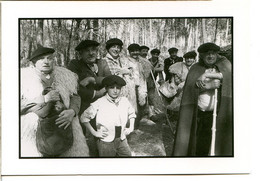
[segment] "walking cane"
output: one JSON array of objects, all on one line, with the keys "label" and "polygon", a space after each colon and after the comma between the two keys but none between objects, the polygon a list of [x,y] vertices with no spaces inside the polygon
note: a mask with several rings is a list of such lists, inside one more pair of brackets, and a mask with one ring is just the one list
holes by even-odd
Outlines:
[{"label": "walking cane", "polygon": [[216,133],[216,125],[217,109],[217,99],[218,89],[215,89],[214,107],[213,114],[213,121],[211,130],[212,130],[211,146],[210,149],[210,156],[215,156],[215,149]]},{"label": "walking cane", "polygon": [[162,104],[165,109],[166,113],[165,112],[166,118],[166,120],[168,123],[172,133],[174,136],[174,132],[168,117],[167,113],[167,109],[164,105],[162,98],[158,89],[156,85],[156,83],[152,70],[150,70],[150,73],[154,82],[156,89],[157,93],[159,96]]}]

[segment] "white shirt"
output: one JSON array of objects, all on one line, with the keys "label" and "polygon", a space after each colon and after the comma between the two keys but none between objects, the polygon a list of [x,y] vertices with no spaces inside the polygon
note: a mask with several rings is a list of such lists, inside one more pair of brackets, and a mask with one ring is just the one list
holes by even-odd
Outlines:
[{"label": "white shirt", "polygon": [[128,120],[129,120],[136,117],[135,112],[132,106],[126,97],[121,97],[117,99],[114,101],[107,95],[105,95],[90,105],[90,107],[84,111],[84,112],[81,116],[81,122],[86,122],[84,118],[85,117],[89,119],[89,120],[95,118],[96,116],[96,123],[98,131],[102,129],[108,132],[108,136],[105,136],[107,137],[101,139],[102,141],[107,142],[112,142],[115,138],[115,126],[121,126],[121,134],[120,139],[122,140],[126,138],[124,131],[125,128]]}]

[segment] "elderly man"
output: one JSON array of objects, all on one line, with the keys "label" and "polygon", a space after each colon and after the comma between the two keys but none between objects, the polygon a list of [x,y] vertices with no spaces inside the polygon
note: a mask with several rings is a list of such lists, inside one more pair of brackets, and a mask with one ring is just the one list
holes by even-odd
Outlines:
[{"label": "elderly man", "polygon": [[[173,156],[213,156],[211,153],[215,152],[214,156],[231,156],[233,155],[232,128],[233,124],[232,115],[232,89],[231,64],[225,57],[218,55],[220,47],[213,43],[205,43],[198,48],[199,56],[199,62],[192,66],[188,74],[184,88],[180,111],[180,116],[177,128],[177,134],[175,140]],[[212,132],[213,116],[213,112],[216,107],[217,109],[216,122],[216,132]],[[218,89],[217,102],[217,107],[214,106],[215,100],[215,89]],[[212,133],[216,133],[215,142],[212,138]],[[215,150],[211,149],[211,144],[214,148],[215,144]]]},{"label": "elderly man", "polygon": [[[103,78],[98,76],[98,68],[96,63],[97,59],[97,55],[99,43],[95,41],[91,40],[84,40],[79,43],[79,45],[74,49],[79,52],[80,58],[79,60],[75,59],[70,62],[68,68],[79,76],[79,94],[81,98],[81,106],[79,114],[80,116],[90,105],[90,104],[98,98],[103,96],[105,93],[105,88],[101,89],[101,82]],[[86,136],[90,151],[90,156],[92,156],[96,157],[98,153],[96,144],[94,138],[90,132],[86,132],[85,134]],[[96,127],[95,126],[95,121],[90,122]]]},{"label": "elderly man", "polygon": [[169,71],[169,67],[173,64],[177,62],[181,62],[183,61],[182,57],[178,57],[177,55],[178,51],[178,49],[174,47],[173,47],[168,50],[170,57],[165,59],[164,62],[164,72],[166,75],[165,81],[166,79],[166,81],[170,79],[171,77],[171,75]]},{"label": "elderly man", "polygon": [[[32,53],[32,55],[29,59],[33,66],[31,67],[21,69],[21,157],[39,157],[46,156],[37,148],[47,146],[40,142],[36,135],[40,129],[39,118],[37,114],[40,110],[47,113],[43,114],[49,114],[46,110],[42,110],[45,106],[47,104],[54,101],[63,101],[65,108],[58,116],[59,118],[55,120],[56,125],[61,129],[68,129],[71,125],[73,134],[73,143],[67,150],[62,153],[49,155],[49,156],[62,157],[82,157],[89,156],[89,152],[77,115],[79,111],[80,103],[80,98],[77,94],[77,75],[63,67],[54,66],[54,56],[53,58],[54,49],[40,46]],[[55,145],[56,138],[52,136],[52,140],[47,140],[50,144],[54,145],[53,150],[56,150],[56,146],[61,145],[58,141]],[[46,88],[51,89],[45,95],[43,92]],[[51,131],[55,127],[50,127]]]},{"label": "elderly man", "polygon": [[79,43],[79,45],[74,49],[79,52],[80,58],[79,60],[75,59],[71,61],[70,62],[68,66],[69,69],[78,75],[79,79],[79,94],[81,98],[81,106],[79,114],[81,115],[84,111],[87,107],[88,108],[91,102],[105,94],[105,89],[100,89],[101,87],[101,82],[103,78],[98,76],[98,67],[96,63],[97,61],[97,56],[99,43],[95,41],[91,40],[84,40]]}]

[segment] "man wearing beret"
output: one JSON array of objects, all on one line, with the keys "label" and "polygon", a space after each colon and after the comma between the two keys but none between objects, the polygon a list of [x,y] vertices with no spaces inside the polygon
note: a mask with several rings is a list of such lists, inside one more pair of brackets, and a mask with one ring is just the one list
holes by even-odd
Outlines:
[{"label": "man wearing beret", "polygon": [[169,72],[169,67],[173,64],[177,62],[181,62],[183,61],[182,57],[178,57],[177,55],[178,51],[178,49],[174,47],[173,47],[168,50],[170,57],[165,59],[164,62],[164,71],[166,75],[165,81],[166,79],[166,81],[170,79],[171,78],[171,74]]},{"label": "man wearing beret", "polygon": [[[145,68],[141,62],[140,57],[139,59],[140,51],[140,46],[137,44],[133,43],[128,46],[129,56],[128,58],[129,64],[132,68],[132,75],[135,81],[135,85],[137,102],[135,108],[136,106],[136,111],[137,117],[135,123],[135,128],[138,129],[140,121],[143,115],[142,114],[142,113],[144,110],[146,102],[147,92],[147,86],[145,74]],[[130,102],[132,103],[134,103],[134,101],[131,102],[131,99]]]},{"label": "man wearing beret", "polygon": [[[81,121],[85,126],[94,136],[98,138],[97,143],[100,157],[131,157],[131,151],[129,145],[128,145],[126,136],[130,134],[134,129],[134,124],[136,115],[134,109],[126,97],[121,96],[121,88],[127,84],[124,79],[116,75],[109,75],[103,79],[102,84],[107,90],[107,94],[96,101],[81,115]],[[93,129],[92,125],[89,123],[92,118],[96,117],[96,124],[97,130]],[[130,123],[129,129],[126,126],[129,121]]]},{"label": "man wearing beret", "polygon": [[152,57],[148,60],[152,63],[153,67],[155,80],[156,79],[157,79],[158,76],[158,83],[161,84],[164,82],[163,72],[164,68],[164,64],[163,60],[159,57],[160,53],[161,53],[159,49],[155,48],[156,49],[151,50],[151,52],[150,52]]},{"label": "man wearing beret", "polygon": [[[79,52],[80,58],[79,60],[75,59],[71,61],[70,62],[68,66],[69,69],[78,75],[79,79],[79,94],[81,98],[81,105],[80,109],[79,114],[80,115],[91,105],[89,104],[105,94],[105,88],[101,89],[101,85],[102,77],[98,77],[98,67],[96,63],[97,59],[97,55],[99,43],[95,41],[91,40],[84,40],[79,43],[79,45],[74,49]],[[88,132],[89,133],[85,133],[88,140],[88,142],[90,150],[90,156],[97,156],[97,150],[96,150],[93,136]]]},{"label": "man wearing beret", "polygon": [[[233,144],[232,137],[233,133],[232,126],[233,128],[232,111],[232,83],[231,64],[225,57],[218,55],[220,47],[213,43],[205,43],[198,48],[199,56],[199,61],[192,66],[188,74],[184,87],[180,110],[180,116],[177,128],[176,136],[174,144],[174,149],[173,156],[233,156]],[[217,108],[216,115],[216,132],[212,132],[213,116],[213,112],[215,108]],[[215,100],[215,92],[218,92],[217,99],[217,106],[214,106]],[[212,133],[216,133],[215,142],[212,138]],[[211,150],[211,146],[215,145],[215,149]]]},{"label": "man wearing beret", "polygon": [[[78,85],[77,80],[78,78],[76,74],[63,67],[54,66],[54,55],[55,49],[39,46],[32,54],[29,60],[33,66],[21,69],[21,157],[39,157],[44,156],[37,150],[37,145],[42,143],[37,142],[36,135],[39,117],[36,113],[48,103],[61,100],[64,104],[65,108],[58,116],[60,117],[54,121],[62,129],[67,129],[71,124],[73,133],[73,144],[68,150],[61,154],[55,156],[68,157],[82,157],[89,156],[89,152],[77,115],[80,108],[80,98],[77,94],[77,89]],[[42,93],[47,88],[51,90],[46,94]]]}]

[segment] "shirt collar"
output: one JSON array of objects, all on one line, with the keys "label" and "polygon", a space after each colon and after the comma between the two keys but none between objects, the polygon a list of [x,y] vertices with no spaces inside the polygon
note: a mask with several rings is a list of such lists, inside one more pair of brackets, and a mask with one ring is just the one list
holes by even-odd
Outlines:
[{"label": "shirt collar", "polygon": [[121,101],[121,96],[117,97],[119,98],[114,99],[108,95],[108,92],[106,95],[106,99],[110,102],[118,106],[120,99]]},{"label": "shirt collar", "polygon": [[120,57],[120,56],[116,59],[115,59],[108,53],[107,52],[106,58],[110,60],[115,63],[119,63]]}]

